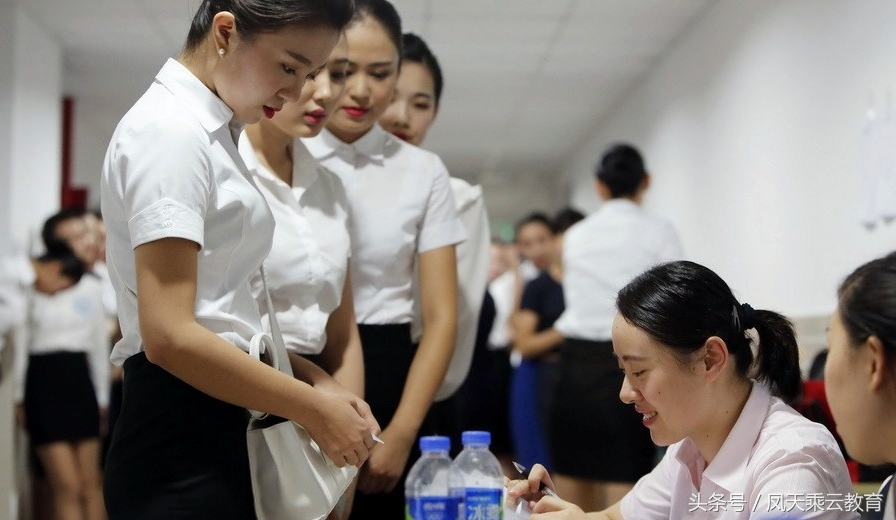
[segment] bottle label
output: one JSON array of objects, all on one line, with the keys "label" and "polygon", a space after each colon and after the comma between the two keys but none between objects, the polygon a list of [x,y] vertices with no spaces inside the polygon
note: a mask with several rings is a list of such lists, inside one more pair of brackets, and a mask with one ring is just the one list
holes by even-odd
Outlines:
[{"label": "bottle label", "polygon": [[462,510],[464,513],[462,520],[501,520],[503,516],[502,497],[502,489],[476,488],[466,488],[464,495],[464,503]]},{"label": "bottle label", "polygon": [[457,516],[459,509],[460,499],[452,497],[408,497],[406,503],[406,520],[457,520]]}]

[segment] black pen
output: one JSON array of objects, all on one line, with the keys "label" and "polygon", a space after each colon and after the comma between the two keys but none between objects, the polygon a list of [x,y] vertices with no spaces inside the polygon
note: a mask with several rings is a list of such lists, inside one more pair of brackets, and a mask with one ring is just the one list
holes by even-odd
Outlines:
[{"label": "black pen", "polygon": [[[530,470],[521,464],[517,462],[513,461],[512,463],[516,469],[524,479],[528,479]],[[539,491],[544,495],[548,496],[557,497],[557,495],[552,489],[547,487],[544,482],[540,482]]]}]

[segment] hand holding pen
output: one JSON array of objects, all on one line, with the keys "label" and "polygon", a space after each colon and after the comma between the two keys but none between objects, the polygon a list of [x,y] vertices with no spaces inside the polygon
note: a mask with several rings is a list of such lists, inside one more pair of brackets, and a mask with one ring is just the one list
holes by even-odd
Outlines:
[{"label": "hand holding pen", "polygon": [[[542,494],[548,496],[557,497],[557,495],[552,488],[548,487],[544,481],[539,479],[539,484],[538,491]],[[522,477],[524,479],[528,481],[530,476],[530,470],[521,464],[517,462],[513,461],[513,465]],[[550,478],[546,471],[544,473],[550,482]],[[531,483],[530,486],[531,489]]]}]

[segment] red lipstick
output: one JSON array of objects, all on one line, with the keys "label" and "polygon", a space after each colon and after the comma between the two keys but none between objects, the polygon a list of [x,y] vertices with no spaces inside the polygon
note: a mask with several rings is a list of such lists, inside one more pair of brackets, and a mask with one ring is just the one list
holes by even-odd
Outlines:
[{"label": "red lipstick", "polygon": [[360,118],[366,115],[369,111],[369,109],[361,107],[354,106],[350,107],[345,107],[344,110],[350,117],[355,118]]}]

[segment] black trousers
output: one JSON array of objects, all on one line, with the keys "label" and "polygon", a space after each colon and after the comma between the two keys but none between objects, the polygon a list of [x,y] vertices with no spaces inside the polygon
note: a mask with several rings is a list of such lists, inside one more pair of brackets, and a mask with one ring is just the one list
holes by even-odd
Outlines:
[{"label": "black trousers", "polygon": [[104,487],[106,506],[110,520],[251,520],[255,518],[246,442],[247,411],[204,394],[149,361],[142,352],[126,360],[122,407],[106,459]]},{"label": "black trousers", "polygon": [[[365,399],[371,407],[373,413],[382,428],[386,427],[392,419],[397,409],[417,346],[411,342],[410,324],[371,325],[359,324],[359,331],[363,347],[365,367]],[[416,440],[401,478],[392,492],[367,495],[359,491],[356,493],[350,520],[371,520],[400,519],[405,517],[404,483],[410,468],[420,455],[418,444]],[[420,429],[421,434],[432,430],[430,417],[427,417]]]}]

